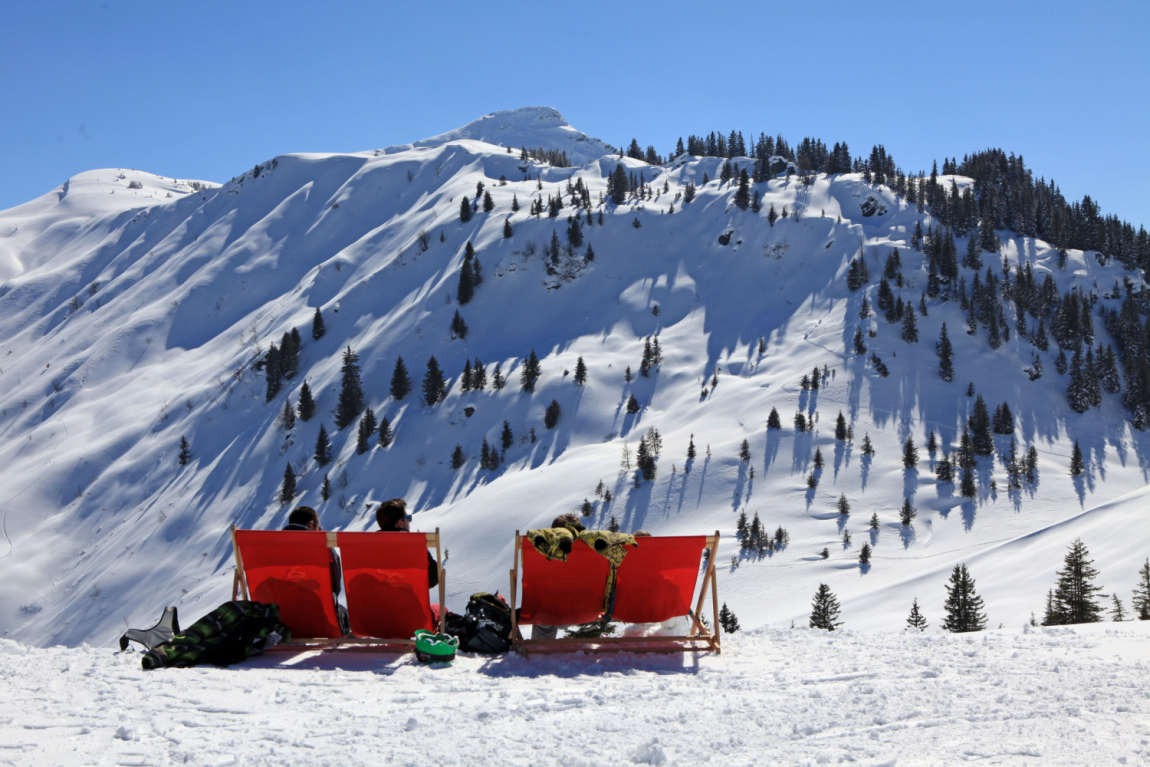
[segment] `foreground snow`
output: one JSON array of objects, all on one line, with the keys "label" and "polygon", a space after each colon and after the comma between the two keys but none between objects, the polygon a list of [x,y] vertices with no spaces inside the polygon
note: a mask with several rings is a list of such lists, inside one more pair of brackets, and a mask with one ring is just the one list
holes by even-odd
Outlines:
[{"label": "foreground snow", "polygon": [[137,654],[90,648],[41,650],[0,639],[0,670],[6,693],[0,702],[0,763],[144,765],[364,764],[663,765],[788,763],[939,764],[974,760],[1014,764],[1150,763],[1150,622],[1049,629],[998,630],[971,635],[917,635],[768,630],[727,637],[722,656],[495,657],[461,657],[449,668],[420,667],[410,655],[271,653],[239,667],[142,672]]}]

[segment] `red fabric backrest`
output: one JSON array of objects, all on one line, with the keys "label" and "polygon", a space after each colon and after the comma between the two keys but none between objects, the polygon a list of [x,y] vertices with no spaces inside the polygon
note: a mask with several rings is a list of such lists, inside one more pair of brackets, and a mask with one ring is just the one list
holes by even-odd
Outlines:
[{"label": "red fabric backrest", "polygon": [[250,598],[255,601],[278,604],[282,622],[289,627],[296,638],[337,638],[341,636],[332,591],[330,564],[331,560],[324,532],[296,531],[266,531],[236,530],[235,539],[244,566]]},{"label": "red fabric backrest", "polygon": [[352,633],[357,636],[384,639],[412,638],[416,629],[434,630],[435,626],[429,598],[427,537],[421,533],[393,532],[341,533],[336,536],[342,559],[347,602]]},{"label": "red fabric backrest", "polygon": [[528,537],[522,536],[522,595],[518,624],[570,625],[587,623],[597,619],[602,612],[605,588],[609,570],[609,562],[581,541],[576,541],[566,561],[548,560],[536,551]]},{"label": "red fabric backrest", "polygon": [[626,623],[655,623],[686,615],[691,608],[695,586],[700,570],[701,555],[706,543],[706,536],[684,536],[680,537],[637,537],[638,548],[628,549],[625,559],[618,569],[613,618]]}]

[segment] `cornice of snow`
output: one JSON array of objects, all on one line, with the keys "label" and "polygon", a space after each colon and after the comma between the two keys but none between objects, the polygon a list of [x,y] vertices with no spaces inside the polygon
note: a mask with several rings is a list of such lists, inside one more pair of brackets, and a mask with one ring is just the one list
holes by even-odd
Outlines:
[{"label": "cornice of snow", "polygon": [[615,147],[575,129],[565,119],[558,110],[550,107],[524,107],[517,109],[494,112],[483,116],[457,129],[409,144],[388,147],[384,152],[391,154],[416,148],[429,148],[460,140],[473,140],[515,149],[523,147],[563,150],[573,165],[585,165],[596,159],[618,151]]}]

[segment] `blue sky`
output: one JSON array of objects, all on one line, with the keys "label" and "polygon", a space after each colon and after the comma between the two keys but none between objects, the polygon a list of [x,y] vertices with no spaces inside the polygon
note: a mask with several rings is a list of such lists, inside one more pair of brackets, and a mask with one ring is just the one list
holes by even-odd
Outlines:
[{"label": "blue sky", "polygon": [[278,153],[302,151],[355,151],[415,140],[455,128],[487,112],[529,105],[556,106],[576,128],[615,144],[635,138],[666,153],[680,136],[712,130],[781,133],[792,142],[806,136],[848,142],[856,155],[881,142],[905,170],[929,169],[931,161],[995,146],[1021,154],[1036,173],[1056,180],[1069,199],[1091,194],[1107,212],[1150,226],[1150,59],[1148,2],[821,2],[816,5],[750,2],[575,3],[162,2],[46,2],[5,4],[0,45],[0,210],[41,195],[76,173],[98,167],[130,167],[175,177],[223,181]]}]

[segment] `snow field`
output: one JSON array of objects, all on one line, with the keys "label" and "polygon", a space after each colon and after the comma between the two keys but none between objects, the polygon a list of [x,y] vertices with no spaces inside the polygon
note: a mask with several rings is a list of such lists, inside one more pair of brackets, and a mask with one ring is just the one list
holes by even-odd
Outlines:
[{"label": "snow field", "polygon": [[421,667],[413,657],[364,653],[270,653],[229,669],[201,668],[143,672],[137,654],[84,647],[36,649],[0,639],[0,672],[6,692],[0,702],[0,763],[16,765],[460,765],[483,764],[589,766],[626,764],[747,766],[766,764],[940,765],[967,762],[1021,765],[1150,764],[1150,622],[1039,629],[1016,629],[965,635],[766,629],[725,637],[722,655],[648,656],[459,657],[448,667]]}]

